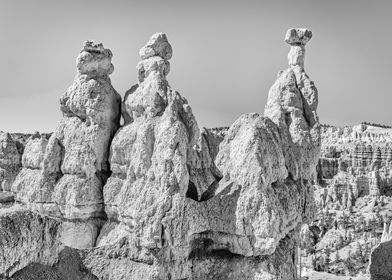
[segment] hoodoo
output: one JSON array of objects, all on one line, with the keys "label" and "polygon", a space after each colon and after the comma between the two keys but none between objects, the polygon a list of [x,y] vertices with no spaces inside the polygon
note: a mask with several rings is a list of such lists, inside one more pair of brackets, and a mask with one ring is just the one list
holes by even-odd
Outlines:
[{"label": "hoodoo", "polygon": [[[320,150],[320,136],[317,112],[318,91],[304,70],[305,45],[313,35],[308,29],[289,29],[285,39],[291,46],[288,69],[280,72],[276,81],[270,90],[264,114],[254,113],[243,115],[227,129],[200,129],[187,100],[171,88],[167,79],[173,50],[165,34],[156,32],[139,52],[141,59],[137,66],[138,83],[125,93],[121,110],[125,125],[119,128],[120,99],[107,77],[113,70],[110,51],[90,41],[86,42],[77,60],[78,73],[73,84],[61,99],[62,121],[51,137],[36,135],[28,141],[22,160],[23,167],[12,186],[18,202],[6,211],[0,209],[0,276],[34,277],[32,269],[56,279],[247,279],[297,279],[297,248],[301,223],[312,219],[314,210],[312,183],[316,176],[316,166]],[[15,254],[11,260],[5,261],[7,252],[13,252],[26,247],[24,254]],[[33,223],[38,230],[27,230]],[[19,230],[12,227],[19,224],[24,228]],[[35,239],[42,231],[42,241]]]},{"label": "hoodoo", "polygon": [[[126,125],[118,132],[112,143],[111,164],[113,173],[104,188],[105,205],[111,221],[104,226],[99,242],[101,246],[113,243],[118,238],[126,237],[139,253],[150,251],[143,267],[146,278],[173,279],[256,279],[267,276],[271,279],[296,279],[296,241],[299,226],[306,219],[312,218],[313,196],[311,181],[314,177],[320,146],[320,140],[317,113],[317,90],[304,71],[303,65],[290,63],[290,67],[271,89],[265,117],[255,113],[242,116],[230,127],[222,141],[214,164],[211,156],[214,144],[207,141],[205,135],[200,133],[195,119],[186,100],[170,88],[166,79],[172,50],[165,35],[159,33],[154,35],[140,53],[143,60],[138,65],[139,83],[128,91],[124,99]],[[289,42],[296,40],[302,42],[301,49],[310,38],[310,30],[296,29]]]},{"label": "hoodoo", "polygon": [[[108,75],[112,73],[114,68],[111,63],[112,53],[101,44],[97,44],[91,41],[86,41],[77,59],[77,66],[78,72],[73,83],[60,99],[60,105],[63,116],[60,124],[48,140],[46,136],[34,135],[28,140],[22,159],[22,169],[15,180],[12,189],[16,194],[16,200],[26,204],[28,208],[43,214],[69,220],[85,220],[104,216],[102,191],[103,185],[110,173],[108,162],[110,142],[119,125],[121,97],[112,86]],[[64,228],[64,240],[67,245],[73,245],[79,247],[91,247],[94,243],[98,229],[95,224],[84,225],[69,223]],[[82,228],[85,236],[81,236],[78,232]]]}]

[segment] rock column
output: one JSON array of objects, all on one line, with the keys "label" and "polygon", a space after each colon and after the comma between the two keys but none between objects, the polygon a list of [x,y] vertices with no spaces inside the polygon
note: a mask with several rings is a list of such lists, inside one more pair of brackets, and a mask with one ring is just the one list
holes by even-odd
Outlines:
[{"label": "rock column", "polygon": [[[109,75],[113,72],[112,55],[111,51],[92,41],[86,41],[76,61],[78,71],[73,83],[63,95],[60,100],[60,105],[63,116],[60,124],[50,138],[35,136],[28,140],[22,161],[23,167],[13,185],[13,190],[17,195],[17,200],[27,204],[29,208],[40,213],[65,219],[69,221],[104,217],[102,189],[110,172],[108,160],[110,143],[113,136],[119,126],[121,97],[111,85]],[[68,245],[78,247],[90,247],[94,245],[97,232],[97,226],[93,224],[70,223],[64,223],[63,241]]]}]

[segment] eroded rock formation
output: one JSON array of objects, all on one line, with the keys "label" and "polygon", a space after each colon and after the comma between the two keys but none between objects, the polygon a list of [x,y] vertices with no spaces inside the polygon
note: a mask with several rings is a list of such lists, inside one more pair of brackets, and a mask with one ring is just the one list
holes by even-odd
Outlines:
[{"label": "eroded rock formation", "polygon": [[10,191],[14,180],[20,170],[21,166],[21,154],[19,153],[17,144],[9,133],[0,132],[0,191]]},{"label": "eroded rock formation", "polygon": [[[371,250],[390,235],[385,227],[383,232],[383,224],[388,223],[392,218],[392,157],[390,156],[392,144],[392,129],[381,125],[373,125],[364,123],[356,126],[342,128],[330,126],[322,126],[321,132],[322,142],[321,155],[318,166],[318,182],[315,186],[315,199],[317,207],[316,218],[308,228],[303,228],[303,237],[309,241],[304,243],[303,265],[321,271],[342,275],[356,276],[369,270],[369,259]],[[386,245],[381,245],[374,257],[381,252]],[[378,266],[381,262],[374,261]]]},{"label": "eroded rock formation", "polygon": [[[213,135],[202,137],[194,117],[186,100],[170,88],[166,80],[171,50],[163,34],[156,34],[140,52],[142,59],[138,66],[139,83],[127,92],[124,103],[127,123],[114,137],[111,149],[111,165],[114,172],[103,189],[108,216],[120,223],[105,234],[120,237],[132,231],[133,241],[146,250],[157,250],[158,255],[151,256],[151,270],[157,272],[156,277],[164,279],[181,279],[185,278],[204,279],[213,272],[217,274],[214,279],[235,278],[251,279],[268,275],[274,279],[292,279],[295,275],[295,250],[280,247],[282,243],[291,243],[290,248],[295,249],[296,230],[303,220],[311,216],[312,204],[311,180],[315,177],[315,168],[320,146],[316,109],[317,105],[317,90],[305,73],[302,65],[291,65],[284,77],[280,76],[270,92],[265,117],[259,114],[250,114],[240,117],[228,130],[222,141],[214,164],[213,160],[215,153],[209,143],[221,141]],[[231,258],[236,258],[236,263],[249,267],[249,271],[244,272],[226,270],[232,262]],[[268,264],[279,263],[274,252],[283,250],[286,255],[293,256],[290,261],[281,259],[279,265],[267,269]],[[287,93],[284,89],[290,87],[292,101],[286,101]],[[255,258],[261,256],[269,256],[265,262],[258,262]],[[113,238],[103,238],[99,245],[104,244]],[[143,53],[149,48],[149,56]],[[312,33],[300,29],[298,32]]]},{"label": "eroded rock formation", "polygon": [[[329,126],[322,127],[322,148],[321,155],[318,166],[318,175],[320,179],[327,180],[330,186],[327,190],[328,194],[321,196],[317,201],[321,206],[331,203],[337,203],[346,208],[354,206],[356,198],[371,195],[373,196],[382,195],[392,196],[392,129],[373,126],[364,124],[355,126],[342,128]],[[326,188],[318,189],[318,192],[325,192]]]},{"label": "eroded rock formation", "polygon": [[62,250],[63,246],[60,241],[60,221],[40,215],[19,207],[11,207],[13,208],[1,209],[0,214],[0,278],[3,279],[14,274],[16,272],[33,263],[43,263],[49,265],[54,264],[57,260],[58,253]]},{"label": "eroded rock formation", "polygon": [[[25,204],[31,209],[43,214],[63,218],[69,220],[75,220],[104,217],[102,187],[110,173],[108,161],[110,141],[119,126],[120,114],[120,96],[111,85],[109,75],[114,69],[111,63],[112,53],[101,45],[90,41],[86,41],[77,59],[77,66],[78,72],[73,83],[60,99],[61,110],[64,114],[59,126],[49,139],[44,135],[34,135],[28,139],[22,159],[22,170],[15,180],[12,189],[16,194],[16,200]],[[95,224],[91,224],[90,241],[81,243],[72,238],[68,240],[83,246],[93,245],[98,231]],[[79,231],[79,226],[75,224],[75,229],[71,226],[65,227],[71,237]]]},{"label": "eroded rock formation", "polygon": [[[270,90],[264,115],[256,113],[242,115],[230,128],[200,130],[187,100],[171,88],[166,78],[169,72],[172,48],[164,33],[156,33],[140,51],[141,60],[137,66],[139,82],[126,93],[122,105],[124,124],[115,134],[119,120],[119,99],[107,76],[113,71],[110,51],[99,44],[87,41],[77,60],[78,73],[73,84],[61,99],[62,122],[51,138],[36,134],[28,140],[22,160],[23,167],[12,188],[22,206],[14,206],[0,213],[0,221],[9,221],[13,207],[26,207],[36,212],[32,222],[46,215],[42,228],[53,228],[51,246],[42,246],[51,258],[27,252],[18,264],[18,255],[3,266],[0,272],[7,277],[14,274],[22,279],[34,269],[57,279],[102,279],[297,279],[297,250],[300,225],[313,218],[314,207],[312,183],[316,176],[316,165],[320,150],[320,135],[317,113],[317,90],[304,69],[305,45],[313,35],[308,29],[290,29],[285,38],[291,46],[288,69],[280,72],[276,81]],[[0,246],[5,248],[3,256],[12,249],[7,240],[7,223],[0,235]],[[64,270],[71,258],[77,260],[68,271]],[[16,232],[15,236],[23,240],[23,232]],[[23,246],[29,242],[16,242],[14,246]]]}]

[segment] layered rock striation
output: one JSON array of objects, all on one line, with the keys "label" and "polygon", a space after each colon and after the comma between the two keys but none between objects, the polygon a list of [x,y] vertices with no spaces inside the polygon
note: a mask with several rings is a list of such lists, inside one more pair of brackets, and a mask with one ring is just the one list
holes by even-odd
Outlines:
[{"label": "layered rock striation", "polygon": [[[31,222],[39,221],[45,239],[51,243],[41,246],[46,252],[38,255],[29,251],[24,256],[17,256],[2,267],[0,273],[9,276],[24,277],[34,269],[55,279],[297,279],[297,249],[301,224],[314,218],[313,183],[320,150],[319,123],[316,111],[318,103],[318,91],[304,70],[305,46],[312,34],[309,29],[290,29],[284,39],[291,47],[288,58],[289,68],[281,72],[270,90],[264,114],[254,113],[243,115],[228,128],[201,131],[186,99],[168,85],[172,48],[165,34],[156,32],[139,52],[141,59],[137,66],[138,83],[126,92],[121,109],[124,125],[119,128],[120,98],[111,85],[108,75],[113,71],[112,52],[88,40],[77,60],[78,73],[73,84],[60,100],[63,120],[52,136],[34,135],[27,142],[22,159],[22,169],[12,185],[18,204],[35,212]],[[0,211],[0,220],[7,224],[0,233],[0,248],[5,248],[3,254],[13,251],[8,241],[9,215],[17,210]],[[64,270],[71,259],[76,260],[68,270]],[[24,241],[22,231],[14,234]],[[15,246],[29,246],[29,240]],[[44,235],[51,232],[53,240]]]},{"label": "layered rock striation", "polygon": [[[328,189],[329,194],[318,200],[321,205],[338,202],[344,207],[351,207],[357,198],[369,195],[375,196],[382,195],[390,196],[392,193],[392,129],[363,124],[357,126],[340,128],[325,125],[322,129],[322,149],[318,167],[318,176],[320,180],[325,180],[331,186],[335,186]],[[339,193],[338,197],[346,196],[344,201],[337,201],[337,196],[331,192]]]}]

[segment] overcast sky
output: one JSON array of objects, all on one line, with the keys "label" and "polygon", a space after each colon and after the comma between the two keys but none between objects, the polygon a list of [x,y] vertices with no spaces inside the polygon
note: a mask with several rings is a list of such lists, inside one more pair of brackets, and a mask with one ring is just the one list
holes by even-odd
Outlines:
[{"label": "overcast sky", "polygon": [[313,31],[313,38],[307,45],[306,70],[319,89],[319,115],[322,123],[339,125],[354,124],[365,121],[392,125],[392,38],[392,1],[314,1],[199,1],[161,1],[62,1],[0,0],[0,130],[14,132],[49,132],[54,130],[60,121],[59,98],[72,83],[76,71],[75,60],[84,41],[88,39],[99,41],[112,50],[115,69],[111,77],[113,86],[122,96],[137,80],[136,65],[139,60],[138,51],[154,32],[165,32],[174,49],[168,79],[172,87],[187,98],[201,127],[229,126],[242,114],[250,112],[263,112],[269,89],[274,82],[278,71],[287,67],[287,54],[290,48],[283,40],[287,29],[293,27],[307,27]]}]

